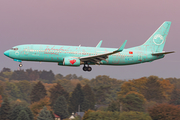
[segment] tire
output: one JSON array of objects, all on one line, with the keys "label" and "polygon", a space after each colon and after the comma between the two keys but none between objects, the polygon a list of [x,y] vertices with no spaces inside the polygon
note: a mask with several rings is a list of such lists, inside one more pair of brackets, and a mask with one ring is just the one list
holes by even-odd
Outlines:
[{"label": "tire", "polygon": [[87,71],[87,67],[84,66],[83,69],[83,71]]},{"label": "tire", "polygon": [[86,69],[90,72],[92,69],[93,68],[89,67]]},{"label": "tire", "polygon": [[24,65],[20,64],[19,63],[19,67],[22,67]]}]

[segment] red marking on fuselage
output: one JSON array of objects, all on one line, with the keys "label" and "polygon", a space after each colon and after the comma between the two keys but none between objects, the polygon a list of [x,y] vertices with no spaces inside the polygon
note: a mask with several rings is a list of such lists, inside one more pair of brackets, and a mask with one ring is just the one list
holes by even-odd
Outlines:
[{"label": "red marking on fuselage", "polygon": [[75,59],[71,60],[70,59],[70,63],[73,65],[76,61]]},{"label": "red marking on fuselage", "polygon": [[129,54],[133,54],[133,52],[131,51],[129,51]]}]

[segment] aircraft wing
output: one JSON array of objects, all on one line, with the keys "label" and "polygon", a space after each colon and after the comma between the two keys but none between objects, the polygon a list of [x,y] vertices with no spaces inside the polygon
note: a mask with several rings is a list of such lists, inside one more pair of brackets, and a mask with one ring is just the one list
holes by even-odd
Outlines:
[{"label": "aircraft wing", "polygon": [[115,51],[106,53],[94,55],[90,56],[80,57],[80,60],[83,62],[91,62],[96,64],[97,62],[98,64],[103,60],[105,60],[105,62],[109,55],[110,55],[123,51],[124,48],[126,44],[127,40],[125,40],[125,42],[116,50]]}]

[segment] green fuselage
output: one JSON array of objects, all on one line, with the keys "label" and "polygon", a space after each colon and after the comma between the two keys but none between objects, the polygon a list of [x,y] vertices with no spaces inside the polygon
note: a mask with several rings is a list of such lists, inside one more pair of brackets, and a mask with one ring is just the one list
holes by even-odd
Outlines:
[{"label": "green fuselage", "polygon": [[[92,47],[72,46],[53,45],[33,44],[28,44],[26,45],[21,45],[13,47],[15,48],[19,48],[15,50],[8,50],[9,54],[8,58],[9,57],[15,60],[16,61],[31,61],[50,62],[55,62],[59,64],[59,65],[63,65],[63,59],[66,57],[71,57],[78,58],[82,57],[89,56],[97,55],[114,51],[117,49],[115,48],[100,48]],[[152,52],[145,50],[146,49],[142,50],[139,45],[139,47],[129,48],[130,49],[125,49],[121,52],[116,53],[108,56],[109,57],[105,60],[102,60],[100,64],[103,65],[125,65],[136,64],[146,62],[150,62],[154,60],[159,59],[164,57],[164,55],[154,56],[153,57]],[[89,63],[92,64],[96,64],[94,63]]]}]

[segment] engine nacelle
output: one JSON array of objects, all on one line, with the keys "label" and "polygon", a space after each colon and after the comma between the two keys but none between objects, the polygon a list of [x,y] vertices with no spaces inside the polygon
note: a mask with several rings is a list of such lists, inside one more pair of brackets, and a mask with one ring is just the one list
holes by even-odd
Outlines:
[{"label": "engine nacelle", "polygon": [[65,57],[63,60],[63,65],[66,66],[80,66],[80,59],[71,57]]}]

